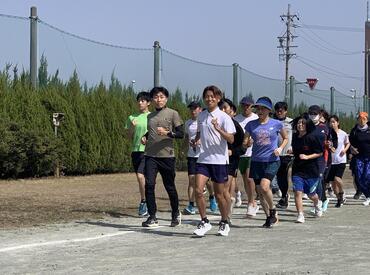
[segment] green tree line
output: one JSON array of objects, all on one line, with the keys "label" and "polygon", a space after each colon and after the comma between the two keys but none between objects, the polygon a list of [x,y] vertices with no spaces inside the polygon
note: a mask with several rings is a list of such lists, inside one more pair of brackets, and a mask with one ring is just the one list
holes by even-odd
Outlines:
[{"label": "green tree line", "polygon": [[[52,175],[58,159],[61,166],[62,173],[68,175],[82,175],[98,173],[132,172],[130,152],[131,141],[127,136],[125,125],[128,115],[137,112],[136,95],[131,86],[123,86],[113,74],[108,86],[101,82],[97,86],[90,87],[81,83],[75,71],[67,82],[62,81],[58,75],[58,71],[53,74],[49,74],[47,68],[47,61],[43,56],[40,61],[37,90],[31,87],[29,72],[24,70],[19,73],[16,67],[8,65],[0,72],[0,178],[15,178],[38,177]],[[199,97],[189,97],[186,92],[184,103],[181,89],[172,92],[168,106],[177,110],[184,121],[189,117],[186,105],[192,100],[199,100]],[[186,164],[187,144],[183,141],[176,141],[176,152],[178,169],[184,169]],[[58,136],[54,136],[54,126],[52,122],[52,113],[63,112],[65,116],[58,129]],[[345,118],[348,123],[347,132],[354,122],[353,118]],[[296,113],[305,107],[297,106]]]}]

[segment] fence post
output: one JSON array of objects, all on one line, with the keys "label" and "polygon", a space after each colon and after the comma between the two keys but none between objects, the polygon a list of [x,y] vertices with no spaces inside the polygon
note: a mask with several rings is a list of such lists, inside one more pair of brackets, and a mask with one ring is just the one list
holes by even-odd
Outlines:
[{"label": "fence post", "polygon": [[289,107],[288,107],[290,112],[292,112],[294,107],[294,100],[295,84],[295,80],[294,76],[290,76],[289,82],[290,86],[290,89],[289,102],[287,102],[287,103]]},{"label": "fence post", "polygon": [[159,41],[155,41],[154,44],[154,81],[154,87],[156,87],[160,86],[160,46]]},{"label": "fence post", "polygon": [[335,98],[334,100],[335,93],[335,89],[334,87],[330,87],[330,114],[333,115],[335,114]]},{"label": "fence post", "polygon": [[37,19],[38,21],[37,12],[37,7],[32,6],[30,12],[30,63],[30,74],[32,87],[35,88],[37,87],[37,66],[38,62],[37,51]]},{"label": "fence post", "polygon": [[233,66],[233,101],[235,105],[238,101],[238,79],[239,65],[236,63],[235,63],[231,66]]}]

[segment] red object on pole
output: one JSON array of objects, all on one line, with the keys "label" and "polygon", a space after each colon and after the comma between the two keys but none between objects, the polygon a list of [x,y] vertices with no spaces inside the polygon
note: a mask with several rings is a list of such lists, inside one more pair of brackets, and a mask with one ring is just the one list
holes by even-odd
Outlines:
[{"label": "red object on pole", "polygon": [[310,89],[313,90],[315,87],[318,81],[318,79],[316,78],[307,78],[307,83]]}]

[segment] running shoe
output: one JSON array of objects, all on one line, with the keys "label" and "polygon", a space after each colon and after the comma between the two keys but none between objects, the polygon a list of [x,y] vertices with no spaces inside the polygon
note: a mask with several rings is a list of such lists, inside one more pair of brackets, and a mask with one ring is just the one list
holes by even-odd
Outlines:
[{"label": "running shoe", "polygon": [[336,208],[340,208],[342,205],[342,200],[341,199],[337,199],[337,203],[335,205]]},{"label": "running shoe", "polygon": [[363,203],[364,206],[369,206],[370,204],[370,197],[366,198],[366,199]]},{"label": "running shoe", "polygon": [[304,223],[305,222],[305,218],[303,212],[300,212],[297,217],[296,222],[297,223]]},{"label": "running shoe", "polygon": [[309,199],[307,194],[304,193],[302,196],[303,201],[304,200],[308,200]]},{"label": "running shoe", "polygon": [[159,226],[158,219],[157,221],[156,217],[153,217],[149,216],[145,222],[142,222],[142,227],[157,227]]},{"label": "running shoe", "polygon": [[318,205],[315,206],[315,214],[317,217],[321,217],[323,213],[322,209],[322,205],[323,205],[322,201],[319,200]]},{"label": "running shoe", "polygon": [[207,223],[203,221],[200,221],[197,227],[197,229],[195,229],[193,233],[198,236],[204,236],[210,229],[211,231],[212,226],[209,222]]},{"label": "running shoe", "polygon": [[218,210],[218,206],[215,198],[211,198],[213,199],[210,199],[210,209],[212,212],[216,212]]},{"label": "running shoe", "polygon": [[138,215],[141,216],[146,216],[148,213],[147,209],[147,205],[146,202],[141,202],[139,205],[138,211]]},{"label": "running shoe", "polygon": [[246,215],[249,217],[254,217],[256,216],[258,211],[259,211],[259,207],[256,203],[256,205],[254,208],[253,205],[248,205],[248,207]]},{"label": "running shoe", "polygon": [[230,231],[230,229],[229,224],[226,223],[221,221],[219,224],[219,228],[218,233],[219,236],[228,236],[228,235]]},{"label": "running shoe", "polygon": [[174,218],[173,216],[171,222],[170,227],[175,227],[181,225],[181,213],[179,212],[176,214],[175,214]]},{"label": "running shoe", "polygon": [[363,192],[358,191],[357,190],[353,197],[353,199],[359,200],[358,199],[361,197],[362,193]]},{"label": "running shoe", "polygon": [[281,209],[285,209],[289,207],[289,202],[290,196],[288,193],[287,196],[285,198],[281,198],[276,205],[276,207]]},{"label": "running shoe", "polygon": [[183,211],[185,215],[194,215],[196,214],[195,207],[189,204]]},{"label": "running shoe", "polygon": [[330,199],[328,197],[324,202],[323,200],[322,207],[322,212],[326,212],[327,211]]},{"label": "running shoe", "polygon": [[236,194],[236,198],[235,207],[240,207],[242,204],[242,200],[241,193],[239,190]]}]

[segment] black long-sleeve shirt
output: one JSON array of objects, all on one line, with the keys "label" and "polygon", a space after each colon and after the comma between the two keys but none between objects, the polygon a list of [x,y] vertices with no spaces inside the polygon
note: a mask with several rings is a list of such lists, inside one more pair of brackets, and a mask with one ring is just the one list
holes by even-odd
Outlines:
[{"label": "black long-sleeve shirt", "polygon": [[369,129],[365,130],[361,130],[358,128],[358,124],[356,124],[352,130],[351,130],[349,138],[351,145],[357,149],[359,153],[357,156],[370,158],[370,122],[367,123]]}]

